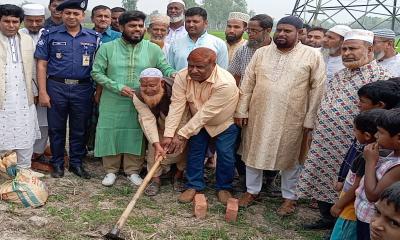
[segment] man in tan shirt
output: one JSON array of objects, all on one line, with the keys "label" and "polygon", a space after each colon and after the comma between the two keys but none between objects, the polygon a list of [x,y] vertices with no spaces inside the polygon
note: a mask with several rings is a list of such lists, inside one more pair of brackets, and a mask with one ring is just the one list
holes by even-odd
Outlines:
[{"label": "man in tan shirt", "polygon": [[[236,86],[235,80],[231,74],[217,65],[216,64],[216,53],[210,49],[201,47],[192,51],[188,57],[188,67],[180,71],[175,78],[169,112],[166,121],[164,136],[162,146],[169,152],[179,152],[186,141],[189,140],[188,145],[188,152],[186,172],[187,184],[187,190],[180,195],[178,200],[184,203],[191,202],[196,192],[203,191],[205,187],[205,183],[203,177],[204,167],[203,163],[210,138],[214,138],[216,150],[218,157],[216,169],[216,188],[218,195],[218,200],[225,204],[228,198],[231,197],[230,190],[234,175],[235,153],[235,143],[238,133],[238,128],[233,121],[233,116],[239,97],[239,90]],[[187,104],[193,117],[177,132],[178,136],[178,141],[173,141],[173,138],[183,115]]]},{"label": "man in tan shirt", "polygon": [[[166,115],[168,117],[169,106],[171,102],[172,88],[173,80],[168,78],[163,78],[162,72],[156,68],[147,68],[140,73],[140,89],[136,90],[133,99],[134,106],[138,112],[138,118],[143,131],[148,141],[149,141],[147,159],[147,169],[150,170],[155,163],[156,158],[160,155],[166,155],[160,144],[160,139],[164,131]],[[158,194],[161,184],[160,176],[164,173],[169,172],[171,164],[177,163],[176,164],[177,169],[173,178],[173,188],[177,191],[184,191],[184,186],[182,180],[186,162],[186,150],[182,153],[172,154],[167,155],[161,164],[161,168],[156,172],[152,179],[152,181],[146,189],[145,194],[149,196],[154,196]],[[187,123],[189,118],[187,110],[182,118],[182,119],[178,129]],[[177,137],[175,133],[175,138]]]}]

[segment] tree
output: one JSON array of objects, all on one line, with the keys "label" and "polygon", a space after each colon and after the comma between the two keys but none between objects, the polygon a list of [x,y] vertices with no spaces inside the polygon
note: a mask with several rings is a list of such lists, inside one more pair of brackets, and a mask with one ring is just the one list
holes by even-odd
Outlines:
[{"label": "tree", "polygon": [[137,4],[138,0],[122,0],[122,4],[125,9],[129,11],[134,10],[138,9],[137,8]]},{"label": "tree", "polygon": [[211,28],[219,29],[224,28],[230,12],[234,12],[232,11],[247,13],[247,4],[246,0],[203,0],[203,4],[202,7],[207,10],[207,11],[209,18],[209,23]]},{"label": "tree", "polygon": [[195,7],[199,6],[196,2],[195,0],[183,0],[185,3],[186,9],[193,7]]}]

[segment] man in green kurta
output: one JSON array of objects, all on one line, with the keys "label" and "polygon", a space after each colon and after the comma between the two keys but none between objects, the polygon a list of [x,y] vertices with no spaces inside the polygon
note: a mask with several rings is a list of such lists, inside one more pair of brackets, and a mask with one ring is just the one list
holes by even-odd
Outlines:
[{"label": "man in green kurta", "polygon": [[145,29],[144,23],[146,15],[138,10],[124,13],[119,20],[122,31],[122,38],[102,45],[97,53],[93,67],[92,74],[93,79],[99,84],[103,86],[103,92],[100,100],[99,111],[99,118],[96,132],[95,149],[95,157],[103,157],[103,166],[107,174],[102,182],[103,185],[109,186],[113,185],[116,179],[116,174],[119,170],[122,156],[124,157],[123,165],[124,171],[127,175],[129,180],[136,185],[140,185],[143,181],[138,174],[142,167],[144,161],[142,156],[144,147],[143,144],[144,140],[143,133],[138,121],[138,114],[133,104],[132,99],[135,89],[140,87],[139,76],[143,69],[152,67],[160,69],[164,76],[168,76],[175,75],[175,70],[168,64],[160,47],[146,40],[143,40]]}]

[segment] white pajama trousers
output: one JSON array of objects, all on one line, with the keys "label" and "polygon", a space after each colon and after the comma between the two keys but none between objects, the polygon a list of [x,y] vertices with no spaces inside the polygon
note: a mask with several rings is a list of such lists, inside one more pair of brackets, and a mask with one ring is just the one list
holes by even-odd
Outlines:
[{"label": "white pajama trousers", "polygon": [[[301,165],[296,164],[296,166],[291,169],[283,170],[280,172],[281,176],[281,186],[282,196],[284,199],[295,200],[299,199],[296,193],[296,188],[299,177],[302,169]],[[258,169],[246,166],[246,182],[247,192],[254,194],[258,194],[261,190],[263,181],[263,169]]]},{"label": "white pajama trousers", "polygon": [[33,147],[33,152],[39,154],[43,154],[46,148],[48,141],[48,127],[46,126],[40,126],[41,138],[36,140]]},{"label": "white pajama trousers", "polygon": [[33,146],[32,148],[26,149],[15,149],[14,151],[16,152],[17,156],[17,168],[23,169],[27,169],[31,168],[31,160],[33,152]]}]

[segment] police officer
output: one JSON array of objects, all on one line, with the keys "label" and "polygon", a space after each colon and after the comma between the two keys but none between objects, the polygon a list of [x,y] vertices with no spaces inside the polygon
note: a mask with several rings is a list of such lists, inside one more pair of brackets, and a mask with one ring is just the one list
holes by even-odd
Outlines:
[{"label": "police officer", "polygon": [[64,150],[66,138],[66,122],[69,115],[70,139],[70,152],[69,171],[82,178],[89,179],[90,175],[85,171],[82,165],[82,158],[86,155],[85,138],[85,133],[88,120],[91,115],[93,91],[93,84],[90,74],[92,68],[93,58],[96,50],[100,42],[100,35],[93,30],[85,29],[80,25],[85,17],[85,11],[87,7],[87,0],[67,0],[58,6],[57,10],[62,12],[63,25],[45,30],[37,45],[35,56],[37,60],[37,75],[39,86],[39,104],[48,108],[48,114],[49,134],[51,150],[53,155],[51,160],[53,167],[52,177],[59,178],[64,176]]}]

